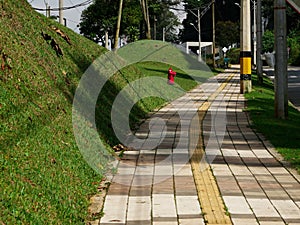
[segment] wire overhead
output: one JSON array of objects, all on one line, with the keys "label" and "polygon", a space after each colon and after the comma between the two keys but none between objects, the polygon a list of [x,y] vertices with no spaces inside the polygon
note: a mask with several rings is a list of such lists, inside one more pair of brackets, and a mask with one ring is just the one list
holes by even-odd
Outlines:
[{"label": "wire overhead", "polygon": [[[61,8],[52,8],[49,10],[53,11],[66,10],[67,10],[76,8],[81,7],[88,5],[94,1],[92,0],[87,0],[87,1],[71,6],[69,6]],[[37,8],[33,7],[34,10],[41,11],[47,11],[47,9],[39,8]]]}]

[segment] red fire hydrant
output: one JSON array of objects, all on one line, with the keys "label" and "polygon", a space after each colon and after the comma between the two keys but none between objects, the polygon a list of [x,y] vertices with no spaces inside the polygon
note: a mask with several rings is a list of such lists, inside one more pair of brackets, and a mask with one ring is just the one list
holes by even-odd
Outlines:
[{"label": "red fire hydrant", "polygon": [[172,70],[171,66],[168,71],[168,84],[173,85],[174,83],[174,77],[176,76],[176,72]]}]

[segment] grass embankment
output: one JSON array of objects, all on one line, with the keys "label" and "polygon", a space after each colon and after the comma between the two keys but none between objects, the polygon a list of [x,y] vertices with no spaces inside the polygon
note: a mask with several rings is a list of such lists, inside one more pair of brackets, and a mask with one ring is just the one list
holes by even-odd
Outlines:
[{"label": "grass embankment", "polygon": [[[25,0],[18,0],[14,1],[0,1],[0,124],[0,224],[82,224],[86,218],[89,195],[96,192],[101,176],[93,172],[84,161],[76,146],[72,130],[72,104],[73,94],[80,77],[90,63],[97,57],[104,52],[104,49],[69,30],[35,12]],[[51,25],[62,30],[70,39],[71,45],[51,28]],[[63,56],[59,56],[51,46],[51,38],[55,41],[63,51]],[[43,39],[42,32],[50,36],[49,40]]]},{"label": "grass embankment", "polygon": [[[89,65],[100,55],[104,53],[104,49],[70,30],[49,19],[35,12],[25,0],[0,1],[0,138],[0,224],[84,224],[87,218],[88,198],[95,193],[103,174],[96,174],[87,164],[80,153],[75,141],[72,128],[72,102],[74,93],[80,78]],[[102,140],[112,147],[118,141],[115,137],[111,127],[110,118],[111,106],[116,95],[130,81],[143,76],[155,75],[166,76],[167,65],[159,63],[144,63],[137,66],[130,66],[115,75],[105,86],[100,94],[96,111],[97,125]],[[134,108],[132,115],[132,123],[137,122],[149,112],[163,104],[161,100],[149,98]],[[197,84],[178,71],[177,82],[188,90]],[[55,40],[62,51],[62,56],[56,53],[51,44],[51,40]],[[54,30],[53,26],[59,29],[70,38],[71,44]],[[48,35],[42,36],[41,32]]]},{"label": "grass embankment", "polygon": [[274,89],[273,85],[271,81],[265,78],[262,86],[258,85],[257,80],[257,76],[253,74],[253,91],[250,93],[245,95],[248,100],[247,105],[248,103],[247,109],[250,113],[251,120],[253,121],[254,127],[257,131],[261,133],[272,143],[279,153],[296,168],[300,174],[300,125],[300,112],[298,111],[290,105],[288,109],[289,113],[288,119],[284,120],[276,119],[274,115]]}]

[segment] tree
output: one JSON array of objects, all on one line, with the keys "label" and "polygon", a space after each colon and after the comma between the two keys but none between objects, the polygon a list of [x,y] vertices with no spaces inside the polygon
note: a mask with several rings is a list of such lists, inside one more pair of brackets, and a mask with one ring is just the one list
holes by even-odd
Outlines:
[{"label": "tree", "polygon": [[143,14],[144,21],[146,25],[146,35],[147,39],[151,39],[151,31],[150,20],[148,4],[148,0],[140,0],[140,2]]},{"label": "tree", "polygon": [[263,36],[262,39],[262,51],[266,53],[267,52],[273,52],[274,50],[274,35],[273,31],[268,30],[266,31],[265,31]]},{"label": "tree", "polygon": [[[95,2],[82,12],[81,21],[79,25],[81,34],[97,43],[101,42],[105,44],[104,36],[106,31],[108,31],[110,38],[114,33],[115,26],[117,19],[118,6],[118,1],[110,0],[95,0]],[[108,4],[111,7],[107,7]]]},{"label": "tree", "polygon": [[233,44],[236,43],[238,43],[240,38],[239,29],[239,24],[231,21],[227,21],[223,22],[224,21],[218,21],[216,25],[216,42],[219,46],[224,47],[228,47]]},{"label": "tree", "polygon": [[[134,41],[140,38],[151,38],[151,34],[152,28],[156,27],[157,29],[162,31],[162,28],[168,25],[172,24],[176,25],[178,22],[174,14],[170,10],[170,6],[176,4],[181,1],[167,0],[142,0],[138,1],[134,0],[123,0],[122,15],[120,30],[120,35],[125,35],[128,39],[128,41]],[[80,29],[80,33],[92,40],[98,43],[101,42],[104,46],[105,40],[104,41],[105,31],[108,31],[111,39],[116,32],[119,7],[120,1],[112,0],[95,0],[93,4],[83,11],[81,18]],[[162,40],[162,35],[157,36]]]}]

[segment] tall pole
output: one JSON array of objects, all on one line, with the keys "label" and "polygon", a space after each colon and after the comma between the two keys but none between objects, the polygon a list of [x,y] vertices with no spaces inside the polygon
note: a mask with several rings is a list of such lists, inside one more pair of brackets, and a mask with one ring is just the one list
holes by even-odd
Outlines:
[{"label": "tall pole", "polygon": [[256,21],[256,36],[257,40],[256,59],[256,70],[258,78],[258,83],[261,84],[263,83],[263,72],[261,55],[262,49],[262,23],[261,14],[262,16],[261,9],[261,0],[257,0]]},{"label": "tall pole", "polygon": [[59,23],[63,25],[64,25],[63,16],[63,0],[59,0]]},{"label": "tall pole", "polygon": [[212,0],[212,18],[213,34],[213,42],[212,46],[213,50],[212,48],[213,52],[213,68],[215,68],[215,0]]},{"label": "tall pole", "polygon": [[252,87],[251,74],[251,19],[250,0],[241,0],[241,42],[240,63],[240,93],[244,93],[251,92]]},{"label": "tall pole", "polygon": [[200,14],[200,8],[199,6],[197,11],[198,23],[198,37],[199,51],[198,60],[199,62],[202,61],[201,52],[201,24],[200,17],[201,19]]},{"label": "tall pole", "polygon": [[119,34],[120,30],[120,25],[121,21],[122,11],[123,0],[120,0],[119,9],[118,18],[116,32],[115,36],[114,49],[117,49],[118,47]]},{"label": "tall pole", "polygon": [[275,115],[277,118],[286,119],[288,115],[288,100],[287,91],[288,87],[287,68],[287,44],[286,31],[287,33],[286,26],[286,4],[285,0],[274,0],[274,20],[275,42],[275,50],[276,54],[275,63]]},{"label": "tall pole", "polygon": [[256,6],[257,8],[256,2],[257,1],[253,0],[253,12],[254,10],[253,15],[254,15],[253,18],[253,53],[254,51],[253,56],[253,64],[256,65],[257,63],[257,59],[256,55],[257,49],[257,40],[256,29],[257,31],[256,22],[256,18],[257,20],[256,14],[257,16],[256,11]]},{"label": "tall pole", "polygon": [[154,15],[154,23],[153,27],[154,25],[153,32],[153,39],[156,40],[156,24],[157,22],[156,15]]}]

